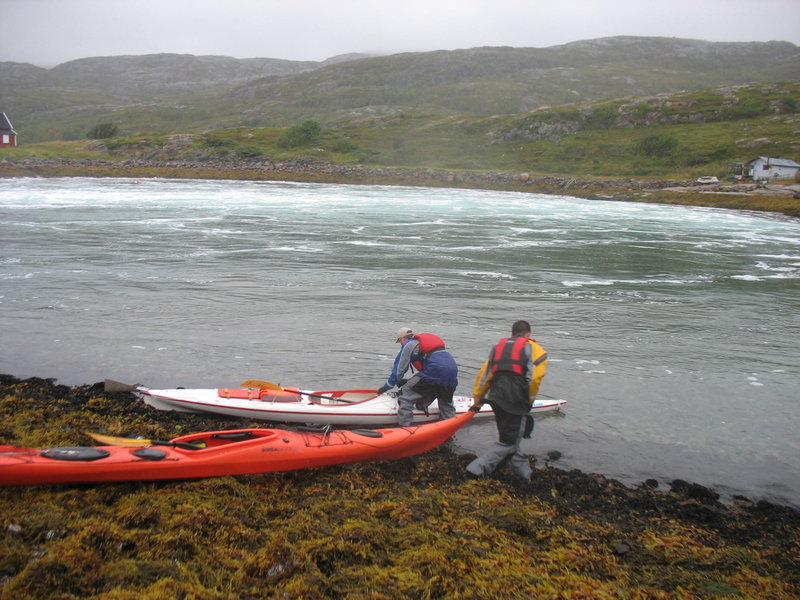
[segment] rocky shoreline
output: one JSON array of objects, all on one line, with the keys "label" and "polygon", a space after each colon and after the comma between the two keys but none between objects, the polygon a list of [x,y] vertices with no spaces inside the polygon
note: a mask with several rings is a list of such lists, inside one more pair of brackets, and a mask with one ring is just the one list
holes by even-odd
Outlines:
[{"label": "rocky shoreline", "polygon": [[121,160],[25,157],[18,159],[0,158],[0,177],[142,177],[231,180],[286,181],[324,183],[442,187],[566,195],[589,199],[672,204],[772,212],[800,218],[800,185],[763,185],[755,183],[702,185],[690,180],[641,179],[628,177],[606,178],[481,171],[462,171],[339,164],[302,159],[277,161],[266,158],[250,159],[210,158],[195,159],[139,158]]},{"label": "rocky shoreline", "polygon": [[25,175],[44,176],[59,170],[92,173],[100,171],[115,172],[120,176],[141,171],[157,171],[179,177],[188,172],[200,174],[237,173],[243,176],[233,178],[278,179],[304,177],[319,179],[327,176],[336,179],[344,178],[357,182],[361,180],[384,180],[388,182],[405,182],[410,185],[422,181],[428,185],[478,187],[534,191],[541,189],[563,190],[612,189],[620,187],[641,191],[691,185],[691,181],[654,181],[629,178],[607,179],[555,176],[532,176],[526,173],[474,172],[390,167],[370,167],[358,164],[352,165],[303,160],[274,161],[270,159],[200,159],[196,160],[170,159],[128,159],[121,161],[93,159],[39,158],[33,157],[21,159],[0,159],[0,177]]},{"label": "rocky shoreline", "polygon": [[[162,600],[168,598],[232,600],[292,597],[397,600],[404,598],[646,598],[680,600],[726,597],[754,600],[791,600],[800,596],[800,565],[795,557],[800,538],[800,510],[737,497],[731,505],[722,505],[713,490],[683,481],[671,481],[669,491],[658,491],[650,480],[634,490],[599,475],[560,470],[529,457],[535,467],[532,483],[519,483],[506,468],[487,478],[469,478],[464,468],[472,455],[455,455],[446,445],[412,458],[272,474],[179,481],[0,488],[0,597],[25,599]],[[127,393],[105,392],[102,383],[68,388],[47,379],[0,376],[0,443],[32,448],[93,444],[85,431],[163,440],[190,432],[273,425],[217,416],[156,411]]]}]

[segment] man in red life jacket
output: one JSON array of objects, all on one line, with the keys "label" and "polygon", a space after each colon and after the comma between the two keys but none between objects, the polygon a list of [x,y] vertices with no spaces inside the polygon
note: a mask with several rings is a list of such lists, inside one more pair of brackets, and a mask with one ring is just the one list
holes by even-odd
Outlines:
[{"label": "man in red life jacket", "polygon": [[[457,379],[458,368],[451,354],[445,350],[445,345],[441,338],[433,334],[427,333],[414,334],[411,329],[404,327],[397,332],[396,342],[402,344],[401,349],[396,356],[391,374],[385,384],[379,388],[378,393],[384,393],[396,385],[400,388],[398,399],[398,424],[402,427],[411,426],[415,405],[424,411],[437,398],[441,420],[455,417],[456,412],[452,397],[458,384]],[[418,371],[407,380],[402,377],[411,366]]]},{"label": "man in red life jacket", "polygon": [[515,474],[523,480],[530,481],[532,471],[527,458],[520,450],[520,444],[523,437],[529,436],[533,424],[530,409],[546,370],[547,352],[530,338],[531,330],[528,321],[517,321],[512,326],[511,337],[502,339],[493,347],[486,362],[478,374],[473,392],[475,405],[469,410],[479,410],[485,396],[492,407],[495,417],[499,440],[466,467],[468,472],[476,476],[490,474],[504,458],[510,455],[509,465]]}]

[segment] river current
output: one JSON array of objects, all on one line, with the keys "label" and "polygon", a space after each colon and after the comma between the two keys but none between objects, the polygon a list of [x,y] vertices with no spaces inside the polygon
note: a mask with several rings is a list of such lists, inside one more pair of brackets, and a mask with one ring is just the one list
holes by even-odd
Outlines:
[{"label": "river current", "polygon": [[[394,333],[401,325],[442,335],[460,365],[459,392],[469,396],[477,369],[496,340],[507,335],[514,319],[530,320],[535,338],[550,352],[549,370],[540,392],[569,401],[561,414],[537,419],[535,434],[523,447],[542,464],[604,474],[633,487],[652,477],[664,488],[676,478],[714,487],[725,500],[737,495],[800,506],[800,221],[757,213],[579,199],[531,194],[426,188],[225,181],[73,178],[75,179],[0,179],[0,372],[22,377],[54,378],[66,385],[81,385],[109,379],[155,387],[230,387],[252,377],[310,389],[378,387],[387,377],[395,354]],[[497,438],[492,421],[468,426],[456,435],[457,448],[479,453]]]}]

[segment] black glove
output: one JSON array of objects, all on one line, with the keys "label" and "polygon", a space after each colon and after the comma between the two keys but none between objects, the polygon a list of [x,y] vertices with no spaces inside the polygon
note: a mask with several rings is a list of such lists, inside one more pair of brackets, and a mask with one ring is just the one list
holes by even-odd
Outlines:
[{"label": "black glove", "polygon": [[477,412],[481,410],[482,406],[482,404],[475,404],[475,403],[471,406],[470,406],[468,410],[470,411]]},{"label": "black glove", "polygon": [[399,388],[403,386],[407,383],[408,380],[406,379],[399,379],[397,382],[397,387]]},{"label": "black glove", "polygon": [[377,391],[378,395],[383,394],[390,390],[391,388],[391,386],[389,386],[385,384],[386,385],[381,386]]},{"label": "black glove", "polygon": [[525,416],[526,423],[523,435],[523,439],[530,439],[534,429],[534,418],[530,414]]}]

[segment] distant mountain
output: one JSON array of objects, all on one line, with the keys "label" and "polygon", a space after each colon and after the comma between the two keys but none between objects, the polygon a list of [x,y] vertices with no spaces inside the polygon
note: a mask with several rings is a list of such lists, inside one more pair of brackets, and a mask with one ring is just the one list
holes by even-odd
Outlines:
[{"label": "distant mountain", "polygon": [[70,61],[49,69],[18,63],[0,63],[0,74],[4,84],[27,88],[61,87],[91,89],[106,93],[135,93],[158,91],[163,93],[210,88],[216,86],[242,83],[269,76],[295,74],[312,70],[327,65],[360,58],[366,55],[343,55],[323,62],[307,61],[295,61],[265,58],[238,59],[224,56],[199,56],[179,54],[153,54],[151,55],[84,58]]},{"label": "distant mountain", "polygon": [[326,124],[346,124],[386,114],[490,115],[524,113],[546,106],[754,82],[800,80],[800,48],[788,42],[721,43],[671,38],[613,37],[542,48],[483,47],[464,50],[396,54],[388,56],[345,55],[322,62],[166,54],[77,59],[48,70],[20,63],[0,63],[0,109],[8,114],[22,142],[80,138],[97,122],[115,122],[123,134],[163,131],[251,126],[286,126],[311,118]]},{"label": "distant mountain", "polygon": [[245,105],[263,103],[273,112],[284,112],[285,107],[307,107],[306,116],[317,110],[326,119],[345,116],[338,111],[381,106],[436,113],[511,114],[529,111],[542,106],[646,94],[696,89],[737,83],[800,79],[800,50],[792,44],[783,42],[757,43],[719,43],[663,38],[616,37],[573,43],[544,49],[487,47],[464,50],[400,54],[332,65],[302,74],[256,81],[237,87],[232,97]]}]

